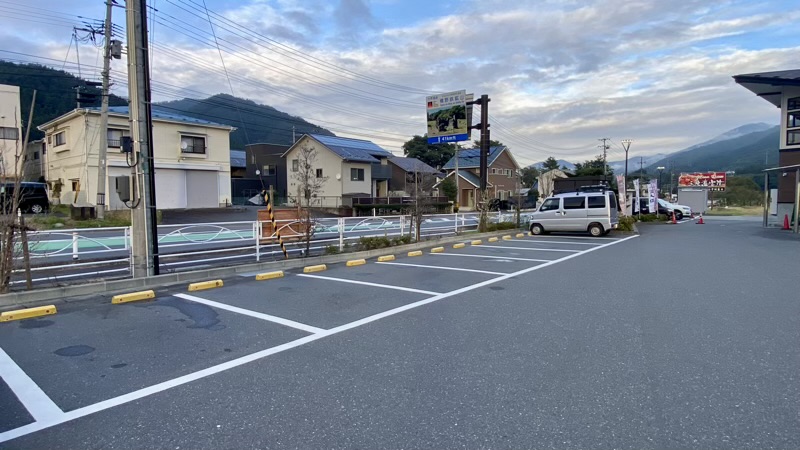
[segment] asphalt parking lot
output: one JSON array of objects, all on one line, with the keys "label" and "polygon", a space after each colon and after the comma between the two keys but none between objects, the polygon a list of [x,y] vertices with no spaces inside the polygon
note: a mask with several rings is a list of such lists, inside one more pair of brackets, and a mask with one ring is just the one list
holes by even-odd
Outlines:
[{"label": "asphalt parking lot", "polygon": [[0,446],[10,448],[264,448],[276,447],[505,448],[792,448],[800,445],[799,419],[800,313],[793,284],[800,242],[772,236],[748,222],[710,221],[707,226],[658,224],[643,227],[642,234],[596,238],[580,235],[527,236],[472,245],[411,257],[398,252],[396,260],[350,267],[338,263],[321,272],[288,271],[283,278],[254,282],[254,273],[226,280],[223,288],[194,292],[176,288],[159,290],[155,301],[112,305],[102,296],[61,305],[57,315],[0,325]]}]

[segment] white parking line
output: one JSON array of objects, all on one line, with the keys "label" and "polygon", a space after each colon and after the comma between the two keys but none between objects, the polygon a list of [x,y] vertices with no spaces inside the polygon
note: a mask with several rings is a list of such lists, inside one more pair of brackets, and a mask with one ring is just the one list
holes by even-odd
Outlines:
[{"label": "white parking line", "polygon": [[403,263],[387,262],[379,262],[376,264],[388,265],[401,266],[423,268],[429,268],[434,269],[455,271],[468,272],[488,274],[495,275],[505,275],[506,273],[488,271],[471,269],[460,268],[450,267],[445,267],[428,265],[412,264]]},{"label": "white parking line", "polygon": [[154,394],[232,369],[239,366],[336,334],[415,308],[531,272],[613,245],[638,237],[634,235],[595,247],[532,267],[478,283],[402,306],[315,334],[247,355],[195,372],[110,399],[64,413],[60,416],[40,421],[0,433],[0,443],[26,435],[117,406],[141,399]]},{"label": "white parking line", "polygon": [[436,253],[431,255],[441,256],[462,257],[470,257],[490,259],[515,260],[514,261],[542,262],[549,262],[553,260],[535,259],[515,257],[498,256],[478,255],[474,254],[452,253]]},{"label": "white parking line", "polygon": [[558,244],[581,245],[602,245],[602,242],[591,242],[569,241],[563,241],[541,240],[538,242],[536,242],[536,239],[530,239],[528,240],[514,240],[515,243],[525,243],[548,244]]},{"label": "white parking line", "polygon": [[561,252],[575,253],[582,252],[579,250],[554,249],[544,248],[523,247],[509,246],[500,246],[484,245],[480,245],[480,247],[485,248],[515,249],[520,250],[538,251]]},{"label": "white parking line", "polygon": [[63,419],[64,413],[44,392],[14,361],[1,347],[0,350],[0,376],[27,410],[36,422],[45,422]]},{"label": "white parking line", "polygon": [[330,277],[306,274],[297,274],[297,276],[302,277],[320,279],[348,283],[371,286],[383,288],[387,289],[391,289],[423,294],[430,295],[440,295],[441,293],[397,286],[374,283],[362,281]]},{"label": "white parking line", "polygon": [[248,316],[272,322],[314,334],[322,332],[326,330],[279,317],[266,314],[214,301],[182,293],[173,296],[186,300],[207,305],[214,308],[221,309]]}]

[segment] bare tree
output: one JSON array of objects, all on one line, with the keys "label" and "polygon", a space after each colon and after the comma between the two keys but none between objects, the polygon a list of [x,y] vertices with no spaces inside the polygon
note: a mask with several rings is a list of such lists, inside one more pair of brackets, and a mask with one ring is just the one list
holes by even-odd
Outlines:
[{"label": "bare tree", "polygon": [[309,254],[311,238],[314,232],[314,228],[312,218],[312,202],[322,190],[329,177],[323,174],[323,168],[314,167],[318,154],[315,148],[304,145],[296,152],[297,168],[292,175],[298,184],[297,202],[298,206],[298,218],[300,219],[304,235],[305,249],[305,256]]},{"label": "bare tree", "polygon": [[[22,203],[22,197],[21,180],[24,172],[25,156],[25,148],[27,147],[36,95],[34,90],[24,142],[20,142],[20,135],[14,140],[13,157],[13,163],[8,162],[9,150],[5,141],[0,149],[0,199],[0,293],[5,293],[9,291],[11,284],[11,278],[15,267],[15,261],[19,260],[20,253],[23,253],[23,259],[28,281],[28,289],[32,288],[29,274],[30,266],[26,235],[27,230],[23,220],[17,220],[17,213]],[[14,126],[18,131],[20,126],[16,119],[17,115],[15,110]],[[17,240],[20,236],[24,249],[17,245]]]},{"label": "bare tree", "polygon": [[436,183],[435,174],[429,172],[422,169],[426,166],[422,161],[414,164],[413,171],[406,173],[407,181],[406,185],[411,187],[410,191],[413,202],[412,216],[414,225],[415,235],[415,241],[419,241],[421,237],[421,225],[425,214],[433,212],[434,208],[432,195],[433,187]]}]

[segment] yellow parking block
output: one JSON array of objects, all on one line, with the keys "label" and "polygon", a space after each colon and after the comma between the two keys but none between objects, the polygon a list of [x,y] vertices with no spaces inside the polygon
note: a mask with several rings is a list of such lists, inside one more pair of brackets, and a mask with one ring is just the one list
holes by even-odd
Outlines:
[{"label": "yellow parking block", "polygon": [[440,253],[444,252],[444,247],[436,247],[432,249],[431,248],[431,253]]},{"label": "yellow parking block", "polygon": [[492,237],[488,239],[488,242],[497,242],[498,240],[498,238],[496,237]]},{"label": "yellow parking block", "polygon": [[420,250],[417,251],[414,251],[408,252],[407,256],[411,257],[420,256],[424,253]]},{"label": "yellow parking block", "polygon": [[510,235],[506,235],[501,238],[504,240],[512,240],[512,236]]},{"label": "yellow parking block", "polygon": [[473,240],[471,243],[471,245],[481,245],[482,243],[482,241],[480,240]]},{"label": "yellow parking block", "polygon": [[304,273],[310,273],[324,271],[328,268],[325,264],[320,264],[322,265],[305,266],[303,270]]},{"label": "yellow parking block", "polygon": [[284,277],[284,272],[282,271],[272,271],[274,272],[269,272],[258,274],[256,275],[255,279],[259,281],[280,278]]},{"label": "yellow parking block", "polygon": [[131,302],[135,301],[148,300],[155,298],[155,292],[152,290],[148,290],[146,291],[142,291],[123,294],[116,295],[112,297],[112,304],[117,304]]},{"label": "yellow parking block", "polygon": [[458,244],[454,244],[453,247],[455,249],[463,248],[467,245],[464,243],[456,243]]},{"label": "yellow parking block", "polygon": [[382,256],[378,257],[378,262],[383,262],[394,261],[395,259],[395,255],[384,255],[386,256]]},{"label": "yellow parking block", "polygon": [[351,260],[346,262],[346,266],[349,267],[358,266],[366,264],[366,260],[364,259],[358,259],[356,260]]},{"label": "yellow parking block", "polygon": [[188,291],[196,291],[210,289],[224,286],[223,285],[223,281],[221,280],[213,280],[201,282],[191,283],[188,287]]},{"label": "yellow parking block", "polygon": [[0,313],[0,322],[7,322],[9,321],[20,320],[48,315],[56,314],[58,309],[53,305],[48,305],[46,306],[36,307],[18,310],[8,311]]},{"label": "yellow parking block", "polygon": [[534,236],[532,232],[528,232],[528,236]]},{"label": "yellow parking block", "polygon": [[524,238],[524,233],[518,233],[517,235],[516,233],[516,238]]}]

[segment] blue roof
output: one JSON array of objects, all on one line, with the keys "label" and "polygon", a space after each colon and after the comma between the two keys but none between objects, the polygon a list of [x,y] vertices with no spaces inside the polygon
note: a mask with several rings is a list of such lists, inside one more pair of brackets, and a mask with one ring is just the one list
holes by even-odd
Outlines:
[{"label": "blue roof", "polygon": [[416,158],[402,157],[393,157],[389,159],[389,162],[393,163],[404,171],[408,173],[412,172],[429,173],[439,173],[436,169],[425,163]]},{"label": "blue roof", "polygon": [[230,150],[230,166],[233,168],[246,168],[246,152],[242,150]]},{"label": "blue roof", "polygon": [[[159,119],[192,124],[213,126],[222,127],[231,127],[230,125],[222,124],[205,120],[174,113],[154,105],[152,108],[152,115],[153,119]],[[128,116],[129,112],[128,106],[114,106],[109,108],[109,113]],[[89,107],[88,110],[99,111],[100,107]]]},{"label": "blue roof", "polygon": [[309,135],[346,161],[374,163],[380,162],[380,158],[391,158],[393,154],[370,141],[315,134]]},{"label": "blue roof", "polygon": [[[474,148],[464,149],[458,151],[459,159],[459,168],[476,168],[480,167],[480,149]],[[487,166],[491,166],[506,147],[502,146],[491,147],[487,161]],[[455,169],[455,157],[452,157],[443,167],[443,169]]]}]

